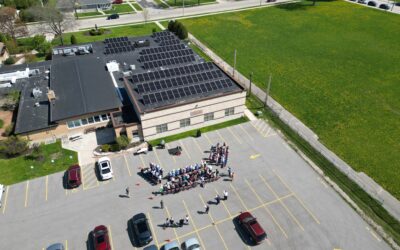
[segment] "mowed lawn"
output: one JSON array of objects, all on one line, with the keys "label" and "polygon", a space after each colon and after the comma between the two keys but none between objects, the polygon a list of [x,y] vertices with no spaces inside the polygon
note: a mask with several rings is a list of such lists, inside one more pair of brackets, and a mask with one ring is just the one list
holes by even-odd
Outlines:
[{"label": "mowed lawn", "polygon": [[265,88],[267,76],[272,73],[271,95],[317,133],[323,143],[358,171],[363,171],[399,199],[400,193],[400,16],[393,14],[341,1],[317,2],[317,6],[311,6],[309,2],[183,20],[189,31],[233,65],[234,49],[237,49],[237,67],[242,74],[248,75],[253,71],[256,84]]}]

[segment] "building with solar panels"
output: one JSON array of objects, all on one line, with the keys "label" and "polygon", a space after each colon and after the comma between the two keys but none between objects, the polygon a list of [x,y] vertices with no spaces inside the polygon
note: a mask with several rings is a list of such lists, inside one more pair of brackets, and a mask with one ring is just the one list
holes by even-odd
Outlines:
[{"label": "building with solar panels", "polygon": [[[30,76],[17,80],[25,82],[20,87],[22,92],[16,124],[15,133],[27,136],[30,140],[38,141],[50,138],[66,138],[92,132],[99,128],[109,127],[114,136],[126,135],[133,141],[153,139],[222,122],[244,116],[246,91],[214,63],[205,61],[186,44],[181,41],[173,34],[167,31],[163,31],[144,37],[131,37],[109,38],[102,42],[74,45],[54,48],[52,61],[38,64],[22,65],[18,69],[29,68],[29,71],[36,70],[35,77]],[[8,67],[0,70],[0,80],[2,74],[8,74],[16,68]],[[40,94],[32,94],[35,88],[40,90]]]}]

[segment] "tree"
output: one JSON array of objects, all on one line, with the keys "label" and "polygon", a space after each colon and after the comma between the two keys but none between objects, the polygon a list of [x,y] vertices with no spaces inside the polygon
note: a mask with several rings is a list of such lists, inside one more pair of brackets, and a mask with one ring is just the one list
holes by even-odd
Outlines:
[{"label": "tree", "polygon": [[71,36],[70,40],[71,44],[77,44],[77,42],[78,44],[77,39],[75,35],[71,35]]},{"label": "tree", "polygon": [[175,27],[176,21],[174,20],[170,20],[168,23],[168,30],[172,32],[175,32]]},{"label": "tree", "polygon": [[26,36],[28,33],[26,25],[22,22],[16,14],[16,10],[13,8],[8,7],[4,7],[0,9],[0,32],[10,36],[15,42],[17,37]]},{"label": "tree", "polygon": [[176,29],[176,35],[182,40],[186,39],[188,36],[188,32],[186,28],[183,24],[179,22],[176,26],[177,26]]},{"label": "tree", "polygon": [[130,143],[128,138],[126,137],[128,136],[123,135],[119,137],[117,137],[116,141],[119,146],[121,149],[125,149],[129,144]]},{"label": "tree", "polygon": [[61,44],[64,45],[63,37],[62,36],[66,28],[72,28],[75,24],[74,19],[67,15],[62,13],[57,9],[53,6],[45,6],[43,7],[32,7],[31,10],[33,14],[38,20],[42,21],[47,25],[43,25],[43,32],[48,32],[50,27],[50,32],[54,34],[55,36],[60,38]]},{"label": "tree", "polygon": [[10,136],[5,140],[0,142],[0,152],[4,154],[8,157],[14,157],[19,155],[27,151],[28,147],[28,145],[27,140],[21,138],[17,136]]}]

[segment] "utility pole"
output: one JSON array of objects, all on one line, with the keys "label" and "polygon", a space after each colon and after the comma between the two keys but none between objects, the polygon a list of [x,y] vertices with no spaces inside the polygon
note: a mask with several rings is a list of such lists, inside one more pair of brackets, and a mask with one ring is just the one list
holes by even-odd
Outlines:
[{"label": "utility pole", "polygon": [[236,59],[237,51],[235,48],[234,55],[234,60],[233,75],[233,79],[235,75],[236,65]]},{"label": "utility pole", "polygon": [[182,9],[183,11],[183,17],[184,15],[184,0],[183,1]]},{"label": "utility pole", "polygon": [[264,106],[265,108],[267,105],[267,104],[269,96],[270,88],[272,77],[272,75],[269,76],[269,80],[268,82],[266,96]]},{"label": "utility pole", "polygon": [[249,92],[248,96],[252,95],[251,94],[252,80],[252,78],[253,72],[250,73],[249,82]]}]

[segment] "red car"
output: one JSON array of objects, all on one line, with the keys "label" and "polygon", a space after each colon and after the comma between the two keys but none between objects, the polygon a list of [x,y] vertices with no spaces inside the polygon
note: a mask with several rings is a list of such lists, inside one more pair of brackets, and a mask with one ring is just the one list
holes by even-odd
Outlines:
[{"label": "red car", "polygon": [[93,231],[92,232],[92,236],[94,248],[96,250],[111,250],[110,240],[109,239],[108,230],[106,226],[102,225],[95,227]]},{"label": "red car", "polygon": [[79,187],[80,186],[82,182],[81,179],[81,169],[79,165],[72,165],[67,171],[67,181],[68,187],[73,188]]},{"label": "red car", "polygon": [[237,218],[240,225],[250,236],[253,241],[257,244],[261,243],[267,236],[264,230],[259,223],[258,223],[256,218],[252,216],[249,212],[242,212]]},{"label": "red car", "polygon": [[113,3],[114,4],[122,4],[123,2],[123,0],[114,0]]}]

